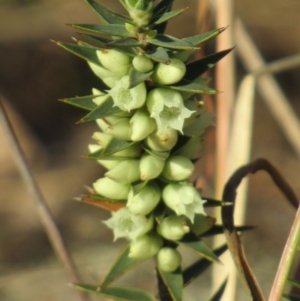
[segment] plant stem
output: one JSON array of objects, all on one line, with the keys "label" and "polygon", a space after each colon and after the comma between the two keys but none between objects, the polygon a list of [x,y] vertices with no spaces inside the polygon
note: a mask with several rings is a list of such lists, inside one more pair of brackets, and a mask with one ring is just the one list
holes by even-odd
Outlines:
[{"label": "plant stem", "polygon": [[280,261],[270,294],[268,301],[280,301],[283,293],[285,284],[288,277],[293,260],[295,252],[296,252],[300,237],[300,208],[299,206],[287,241]]},{"label": "plant stem", "polygon": [[[29,192],[32,196],[33,201],[34,201],[39,215],[45,230],[54,250],[61,261],[71,280],[75,284],[79,282],[79,278],[76,269],[58,229],[51,213],[48,207],[33,175],[22,151],[20,145],[9,120],[4,107],[2,100],[0,96],[0,123],[6,134],[10,149],[19,170],[27,186]],[[78,292],[81,300],[86,301],[88,300],[87,296],[82,292]]]}]

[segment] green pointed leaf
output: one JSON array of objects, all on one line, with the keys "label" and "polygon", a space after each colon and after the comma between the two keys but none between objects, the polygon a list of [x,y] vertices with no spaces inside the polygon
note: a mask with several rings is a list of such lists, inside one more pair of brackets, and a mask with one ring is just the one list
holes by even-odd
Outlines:
[{"label": "green pointed leaf", "polygon": [[143,149],[149,154],[157,157],[164,160],[168,158],[170,154],[170,152],[166,151],[157,151],[151,150],[144,146],[143,145]]},{"label": "green pointed leaf", "polygon": [[213,120],[213,119],[215,116],[214,114],[206,111],[204,111],[195,121],[188,126],[183,129],[183,131],[184,135],[192,137],[199,137],[203,135],[208,127],[216,125],[215,124]]},{"label": "green pointed leaf", "polygon": [[100,48],[104,49],[112,47],[116,48],[120,51],[130,56],[135,56],[137,51],[133,48],[129,47],[126,47],[122,45],[118,46],[110,43],[115,42],[119,40],[113,40],[101,37],[97,37],[92,35],[86,34],[81,34],[82,36],[91,42],[97,44],[95,45],[99,45]]},{"label": "green pointed leaf", "polygon": [[184,146],[191,140],[191,137],[186,136],[182,135],[178,135],[178,139],[176,144],[171,151],[171,155],[176,154],[177,150],[178,151]]},{"label": "green pointed leaf", "polygon": [[128,32],[125,26],[126,25],[122,25],[116,24],[108,25],[104,24],[104,25],[84,24],[72,24],[71,26],[76,29],[84,31],[91,32],[98,34],[108,35],[126,37],[132,37],[132,34]]},{"label": "green pointed leaf", "polygon": [[121,301],[156,301],[155,297],[148,293],[141,290],[131,288],[115,287],[110,287],[102,288],[92,285],[87,285],[81,284],[83,285],[74,285],[75,288],[80,291],[87,293],[96,293],[96,294],[105,298],[108,298]]},{"label": "green pointed leaf", "polygon": [[193,93],[202,94],[216,94],[216,90],[205,86],[196,82],[192,82],[185,80],[183,80],[178,83],[178,84],[171,86],[169,86],[171,89],[183,92]]},{"label": "green pointed leaf", "polygon": [[140,262],[141,260],[130,258],[128,256],[130,248],[128,244],[125,249],[121,252],[109,271],[102,282],[101,287],[105,287],[118,277],[125,273],[126,272],[131,268]]},{"label": "green pointed leaf", "polygon": [[143,82],[150,77],[153,72],[153,71],[147,73],[143,73],[136,70],[137,69],[132,68],[129,73],[129,88],[132,88]]},{"label": "green pointed leaf", "polygon": [[148,181],[145,181],[134,185],[132,185],[133,193],[135,195],[144,187],[147,185]]},{"label": "green pointed leaf", "polygon": [[182,40],[176,38],[169,35],[161,34],[157,34],[155,38],[147,40],[149,41],[147,42],[153,45],[164,47],[170,49],[176,49],[183,50],[194,49],[194,46],[191,44]]},{"label": "green pointed leaf", "polygon": [[[107,147],[104,149],[99,150],[90,154],[86,156],[86,158],[91,159],[97,159],[95,160],[102,159],[114,159],[114,157],[112,155],[126,148],[135,144],[137,143],[135,142],[129,142],[121,140],[119,140],[115,138],[113,138]],[[118,158],[120,158],[119,155]]]},{"label": "green pointed leaf", "polygon": [[[201,237],[213,236],[216,235],[220,234],[224,234],[223,225],[214,225],[213,227],[206,232],[202,234],[201,233]],[[235,229],[237,231],[243,232],[244,231],[252,230],[256,227],[254,226],[250,226],[244,225],[246,226],[236,226]]]},{"label": "green pointed leaf", "polygon": [[286,300],[293,301],[300,301],[300,296],[293,295],[284,294],[282,295]]},{"label": "green pointed leaf", "polygon": [[206,201],[203,205],[204,205],[205,208],[212,207],[220,207],[222,203],[222,201],[221,200],[217,200],[210,198],[202,197],[202,199]]},{"label": "green pointed leaf", "polygon": [[119,24],[130,23],[132,22],[131,19],[125,16],[118,14],[102,5],[99,3],[92,0],[85,0],[92,8],[101,19],[104,23],[109,24]]},{"label": "green pointed leaf", "polygon": [[300,282],[295,280],[289,279],[287,279],[287,282],[294,287],[299,288],[300,288]]},{"label": "green pointed leaf", "polygon": [[[153,18],[171,11],[174,0],[161,0],[155,8],[153,14]],[[153,29],[157,31],[158,34],[160,34],[164,33],[165,30],[167,25],[167,22],[164,22],[153,27]]]},{"label": "green pointed leaf", "polygon": [[90,95],[86,96],[70,98],[66,98],[61,100],[62,102],[81,108],[90,111],[96,108],[97,106],[93,101],[93,99],[97,97],[99,95]]},{"label": "green pointed leaf", "polygon": [[[213,262],[202,258],[186,268],[182,273],[184,286],[188,285],[206,270],[212,263]],[[220,247],[214,250],[214,252],[217,256],[221,256],[228,248],[226,244],[225,244]]]},{"label": "green pointed leaf", "polygon": [[165,272],[158,269],[159,274],[161,277],[172,298],[173,301],[182,301],[183,287],[183,279],[182,274],[180,269],[175,270],[177,271],[171,272]]},{"label": "green pointed leaf", "polygon": [[131,38],[126,37],[128,38],[123,38],[114,40],[107,45],[110,46],[117,47],[115,46],[122,47],[134,47],[141,46],[144,44],[140,42],[137,39],[133,38],[129,37]]},{"label": "green pointed leaf", "polygon": [[177,243],[190,249],[194,251],[208,260],[214,261],[219,261],[218,257],[202,240],[193,233],[188,233],[179,241],[177,241]]},{"label": "green pointed leaf", "polygon": [[194,46],[196,46],[205,42],[215,37],[221,33],[227,28],[224,27],[217,29],[201,34],[185,38],[181,39],[193,45]]},{"label": "green pointed leaf", "polygon": [[158,16],[155,19],[153,23],[153,24],[157,25],[166,22],[171,19],[179,15],[187,9],[188,8],[183,8],[185,9],[180,9],[173,11],[162,14]]},{"label": "green pointed leaf", "polygon": [[191,62],[186,65],[187,68],[186,73],[184,77],[186,80],[192,81],[194,80],[201,75],[211,68],[215,66],[215,64],[230,52],[231,52],[232,48],[231,48],[205,57],[196,61]]},{"label": "green pointed leaf", "polygon": [[221,300],[225,290],[227,283],[227,277],[216,292],[210,299],[209,301],[219,301]]},{"label": "green pointed leaf", "polygon": [[57,45],[74,54],[80,57],[97,65],[102,67],[102,65],[100,63],[96,53],[97,48],[90,46],[86,46],[71,44],[69,43],[55,42]]},{"label": "green pointed leaf", "polygon": [[104,118],[111,115],[121,112],[121,110],[119,107],[115,106],[113,106],[114,104],[113,100],[108,94],[106,101],[99,106],[98,106],[94,109],[88,114],[82,118],[79,122],[83,122],[94,121],[94,120]]},{"label": "green pointed leaf", "polygon": [[162,47],[157,47],[154,51],[145,53],[144,55],[149,58],[155,61],[162,63],[169,63],[170,61],[170,59],[166,50]]}]

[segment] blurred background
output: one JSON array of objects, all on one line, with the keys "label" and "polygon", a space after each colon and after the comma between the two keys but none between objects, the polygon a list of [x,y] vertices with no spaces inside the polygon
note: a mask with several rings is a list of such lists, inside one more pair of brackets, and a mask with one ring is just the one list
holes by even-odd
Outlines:
[{"label": "blurred background", "polygon": [[[66,97],[89,95],[92,87],[99,87],[100,83],[84,61],[57,47],[51,40],[70,42],[75,33],[66,23],[95,23],[100,22],[83,0],[62,1],[56,0],[0,0],[0,92],[10,119],[31,167],[85,283],[97,284],[125,242],[112,243],[112,234],[100,221],[109,217],[108,212],[74,201],[75,197],[85,193],[85,185],[89,186],[104,173],[101,167],[95,163],[82,158],[87,152],[87,146],[91,141],[90,137],[97,128],[93,123],[74,125],[85,112],[57,101]],[[50,300],[78,300],[76,293],[68,286],[69,280],[57,259],[44,232],[30,196],[18,172],[3,132],[0,127],[0,299],[5,301]],[[243,234],[246,252],[265,293],[269,292],[279,259],[294,216],[294,210],[285,200],[266,174],[261,173],[250,177],[246,223],[259,226],[254,230]],[[262,55],[267,62],[300,53],[300,23],[299,18],[300,2],[296,0],[251,0],[240,0],[233,3],[233,17],[239,17]],[[300,198],[300,170],[299,153],[292,147],[260,95],[256,93],[254,112],[253,134],[250,159],[265,157],[277,166]],[[190,7],[187,11],[169,24],[167,33],[179,37],[196,34],[216,27],[214,5],[219,6],[218,1],[175,0],[175,8]],[[300,67],[278,73],[275,77],[299,121],[300,111]],[[206,145],[196,176],[205,196],[215,197],[214,180],[216,167],[209,154],[213,153],[215,144],[211,142]],[[153,291],[155,284],[152,276],[153,266],[149,260],[136,271],[121,279],[120,283],[132,284]],[[211,292],[208,288],[209,273],[185,291],[184,301],[207,300]],[[240,60],[236,59],[235,90],[247,71]],[[210,42],[201,49],[200,55],[215,52],[216,43]],[[100,1],[114,10],[122,12],[118,1]],[[236,300],[241,300],[246,296],[239,288]],[[215,110],[215,98],[207,100],[211,103],[211,110]],[[238,45],[240,41],[236,39],[231,46]],[[215,135],[211,129],[209,141]],[[294,138],[300,140],[299,131]],[[222,92],[229,94],[225,87]],[[236,49],[231,56],[236,57]],[[214,69],[209,75],[214,77]],[[193,253],[188,258],[193,259]]]}]

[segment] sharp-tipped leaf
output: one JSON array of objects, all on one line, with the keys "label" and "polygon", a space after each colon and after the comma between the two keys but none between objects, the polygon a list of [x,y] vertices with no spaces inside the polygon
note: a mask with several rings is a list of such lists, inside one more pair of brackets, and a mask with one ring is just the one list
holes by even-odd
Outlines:
[{"label": "sharp-tipped leaf", "polygon": [[198,236],[193,233],[189,233],[183,237],[180,241],[177,241],[177,243],[194,251],[208,260],[214,261],[219,261],[218,257]]},{"label": "sharp-tipped leaf", "polygon": [[104,25],[84,24],[72,24],[71,26],[76,29],[83,31],[90,32],[98,34],[109,35],[124,37],[132,37],[132,34],[129,33],[124,25],[115,24],[109,25],[104,24]]},{"label": "sharp-tipped leaf", "polygon": [[170,59],[166,50],[162,47],[157,47],[154,51],[145,53],[144,55],[149,58],[155,61],[162,63],[169,63],[170,61]]},{"label": "sharp-tipped leaf", "polygon": [[[206,232],[202,234],[201,233],[201,237],[213,236],[216,235],[220,234],[224,234],[223,226],[221,225],[214,225],[213,227]],[[245,231],[252,230],[256,227],[254,226],[248,226],[244,225],[246,226],[237,226],[236,225],[235,230],[241,232]]]},{"label": "sharp-tipped leaf", "polygon": [[108,211],[117,211],[122,208],[126,206],[126,202],[114,201],[110,199],[110,200],[98,194],[96,195],[83,196],[75,199],[78,200],[80,202],[95,206],[96,207],[107,210]]},{"label": "sharp-tipped leaf", "polygon": [[157,151],[151,150],[144,146],[143,145],[143,149],[149,154],[157,157],[164,160],[168,158],[170,154],[168,151]]},{"label": "sharp-tipped leaf", "polygon": [[204,73],[211,68],[215,66],[216,63],[229,53],[231,52],[232,48],[231,48],[205,57],[196,61],[187,64],[186,67],[187,68],[186,73],[184,78],[191,81],[195,80],[198,77]]},{"label": "sharp-tipped leaf", "polygon": [[144,44],[140,42],[137,39],[133,38],[129,37],[131,38],[126,37],[128,38],[123,38],[115,40],[114,40],[108,44],[108,46],[117,47],[134,47],[141,46]]},{"label": "sharp-tipped leaf", "polygon": [[181,39],[193,45],[194,46],[196,46],[205,42],[215,37],[224,31],[227,28],[222,27],[222,28],[217,29],[201,34],[185,38]]},{"label": "sharp-tipped leaf", "polygon": [[131,268],[141,261],[141,260],[130,258],[128,256],[130,248],[129,244],[119,255],[107,274],[103,280],[101,286],[103,288],[105,287],[118,277],[125,273],[126,272]]},{"label": "sharp-tipped leaf", "polygon": [[216,292],[210,299],[209,301],[221,301],[223,295],[227,284],[227,277]]},{"label": "sharp-tipped leaf", "polygon": [[186,50],[190,49],[194,49],[194,46],[191,44],[182,40],[176,38],[169,35],[162,34],[158,34],[155,38],[151,39],[148,40],[148,43],[151,44],[158,46],[164,47],[169,49]]},{"label": "sharp-tipped leaf", "polygon": [[294,301],[300,301],[300,296],[293,295],[283,294],[282,296],[285,300]]},{"label": "sharp-tipped leaf", "polygon": [[99,150],[90,154],[86,156],[86,158],[91,159],[109,159],[114,158],[112,155],[126,148],[135,144],[135,142],[129,142],[121,140],[119,140],[115,138],[113,138],[110,142],[108,146],[104,149]]},{"label": "sharp-tipped leaf", "polygon": [[94,109],[88,114],[81,119],[80,122],[85,122],[92,121],[98,119],[104,118],[111,115],[121,112],[120,108],[116,106],[112,106],[114,105],[113,99],[109,96],[107,96],[107,98],[105,102],[98,106]]},{"label": "sharp-tipped leaf", "polygon": [[68,43],[56,42],[57,45],[78,56],[84,59],[97,65],[102,67],[102,65],[100,63],[96,53],[97,48],[95,48],[91,46],[87,46],[72,44]]},{"label": "sharp-tipped leaf", "polygon": [[94,293],[105,298],[108,298],[121,301],[156,301],[155,297],[148,293],[143,291],[131,288],[116,287],[112,287],[102,288],[96,286],[90,285],[82,285],[78,284],[80,285],[74,285],[75,288],[80,291],[91,294]]},{"label": "sharp-tipped leaf", "polygon": [[173,301],[182,301],[183,287],[183,279],[182,274],[180,269],[177,270],[173,272],[165,272],[158,269],[159,274],[161,277],[168,290],[168,291],[171,296]]},{"label": "sharp-tipped leaf", "polygon": [[154,20],[153,24],[157,25],[166,22],[171,19],[179,15],[187,9],[188,8],[183,8],[185,9],[180,9],[173,11],[162,14],[157,16],[158,17]]},{"label": "sharp-tipped leaf", "polygon": [[183,129],[183,131],[184,135],[192,137],[199,137],[203,135],[208,127],[216,125],[215,124],[213,119],[215,115],[212,113],[205,111],[192,123],[188,126]]},{"label": "sharp-tipped leaf", "polygon": [[[162,1],[161,0],[155,8],[153,14],[155,19],[156,15],[157,16],[164,14],[171,11],[174,0],[163,0]],[[165,22],[154,26],[153,29],[157,31],[158,34],[160,34],[164,33],[167,25],[167,22]]]},{"label": "sharp-tipped leaf", "polygon": [[216,94],[216,90],[205,86],[196,82],[192,82],[185,80],[183,80],[178,83],[178,84],[171,86],[170,87],[171,89],[179,91],[184,92],[199,94]]},{"label": "sharp-tipped leaf", "polygon": [[101,19],[104,23],[109,24],[119,24],[130,23],[131,21],[131,19],[125,16],[118,14],[102,5],[99,3],[92,0],[85,0],[92,8]]},{"label": "sharp-tipped leaf", "polygon": [[86,96],[70,98],[66,98],[61,100],[62,102],[81,108],[90,111],[96,108],[97,106],[93,101],[93,99],[97,97],[97,95],[90,95]]},{"label": "sharp-tipped leaf", "polygon": [[[211,266],[212,262],[206,259],[201,259],[186,268],[182,273],[184,286],[186,286],[189,284],[201,274],[210,266]],[[214,250],[214,253],[218,256],[220,256],[228,249],[226,244],[224,244],[224,245]]]},{"label": "sharp-tipped leaf", "polygon": [[132,68],[129,73],[129,88],[132,88],[143,82],[148,78],[150,77],[153,72],[153,71],[147,73],[143,73],[136,70],[137,69]]}]

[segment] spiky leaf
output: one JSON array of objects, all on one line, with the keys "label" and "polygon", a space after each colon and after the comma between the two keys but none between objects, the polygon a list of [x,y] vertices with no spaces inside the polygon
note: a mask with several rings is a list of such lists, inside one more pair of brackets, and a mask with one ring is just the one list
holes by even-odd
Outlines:
[{"label": "spiky leaf", "polygon": [[180,241],[177,241],[177,243],[194,251],[198,254],[204,257],[208,260],[214,261],[219,261],[218,256],[198,237],[193,233],[189,233],[183,237]]},{"label": "spiky leaf", "polygon": [[87,96],[77,97],[71,98],[67,98],[60,100],[63,102],[74,106],[77,107],[90,111],[96,108],[97,106],[93,101],[93,99],[97,97],[97,95],[89,95]]},{"label": "spiky leaf", "polygon": [[92,0],[85,0],[85,2],[89,4],[96,13],[101,19],[104,23],[109,24],[119,24],[130,23],[132,22],[131,19],[125,16],[118,14],[104,6],[99,3]]},{"label": "spiky leaf", "polygon": [[192,123],[188,126],[183,129],[184,135],[188,136],[193,137],[193,136],[198,137],[202,136],[207,128],[215,125],[214,120],[213,122],[214,114],[212,113],[204,111],[199,117],[198,117],[196,121]]},{"label": "spiky leaf", "polygon": [[166,50],[162,47],[157,47],[154,51],[148,52],[147,51],[144,55],[149,58],[153,60],[161,63],[165,63],[165,64],[170,62],[170,59]]},{"label": "spiky leaf", "polygon": [[164,47],[169,49],[186,50],[190,49],[194,49],[194,46],[191,44],[182,40],[176,38],[169,35],[161,34],[157,34],[155,38],[147,40],[149,44],[152,44],[158,46]]},{"label": "spiky leaf", "polygon": [[132,37],[132,34],[128,32],[125,26],[125,25],[116,24],[108,25],[104,24],[104,25],[84,24],[72,24],[71,26],[76,29],[83,31],[90,32],[98,34],[108,35],[124,37]]},{"label": "spiky leaf", "polygon": [[177,271],[171,272],[165,272],[158,269],[159,274],[161,277],[168,290],[168,291],[171,296],[173,301],[182,301],[183,285],[183,279],[182,274],[180,269],[175,270]]},{"label": "spiky leaf", "polygon": [[124,248],[124,249],[119,255],[118,257],[103,280],[101,286],[102,288],[105,287],[118,277],[125,273],[126,272],[131,268],[140,262],[141,260],[130,258],[128,256],[130,248],[130,246],[129,245]]},{"label": "spiky leaf", "polygon": [[187,9],[188,8],[183,8],[185,9],[180,9],[173,11],[168,12],[157,16],[154,20],[153,24],[157,25],[166,22],[171,19],[179,15]]},{"label": "spiky leaf", "polygon": [[215,37],[221,33],[227,28],[223,27],[218,29],[217,29],[201,34],[185,38],[181,39],[195,46],[199,45]]},{"label": "spiky leaf", "polygon": [[170,86],[171,89],[179,91],[184,92],[199,94],[216,94],[216,90],[214,89],[209,88],[203,85],[196,82],[192,82],[185,80],[183,80],[178,83],[178,84]]},{"label": "spiky leaf", "polygon": [[221,300],[225,290],[227,283],[227,277],[216,292],[211,298],[209,301],[219,301]]},{"label": "spiky leaf", "polygon": [[232,48],[231,48],[205,57],[196,61],[191,62],[186,65],[187,70],[184,78],[190,81],[194,80],[201,75],[211,68],[215,66],[216,63],[229,53],[231,52]]},{"label": "spiky leaf", "polygon": [[132,68],[129,73],[129,88],[132,88],[143,82],[148,78],[150,77],[153,72],[153,71],[146,73],[140,72],[133,68]]},{"label": "spiky leaf", "polygon": [[84,59],[97,65],[102,67],[102,65],[100,63],[96,53],[97,48],[90,46],[85,46],[67,43],[59,42],[55,42],[57,45],[78,56]]},{"label": "spiky leaf", "polygon": [[114,40],[107,45],[109,46],[116,47],[133,47],[142,46],[143,44],[136,39],[129,37],[131,38],[126,37],[128,38],[123,38],[115,40]]},{"label": "spiky leaf", "polygon": [[[174,0],[161,0],[155,8],[153,14],[154,18],[157,16],[164,14],[171,11]],[[153,29],[157,31],[158,34],[160,34],[164,33],[165,30],[167,25],[167,22],[165,22],[154,26],[154,28]]]},{"label": "spiky leaf", "polygon": [[114,104],[113,99],[109,96],[107,96],[107,98],[105,102],[98,106],[94,109],[88,114],[81,119],[80,122],[84,122],[93,121],[97,119],[105,118],[105,117],[121,112],[121,110],[119,107],[115,106],[113,106]]},{"label": "spiky leaf", "polygon": [[102,288],[92,285],[78,284],[80,285],[74,285],[75,288],[83,292],[90,293],[95,293],[105,298],[111,298],[115,300],[124,301],[156,301],[155,297],[148,293],[140,290],[130,288],[116,287],[110,287]]},{"label": "spiky leaf", "polygon": [[104,158],[110,159],[112,155],[135,144],[135,142],[129,142],[121,140],[119,140],[115,138],[113,138],[110,142],[108,146],[104,149],[99,150],[90,154],[86,156],[86,158],[93,159],[106,159]]},{"label": "spiky leaf", "polygon": [[[212,262],[206,259],[201,259],[186,268],[183,272],[183,281],[185,287],[189,284],[206,270],[212,263]],[[214,253],[218,256],[222,255],[222,254],[228,249],[226,244],[224,244],[224,245],[214,250]]]}]

